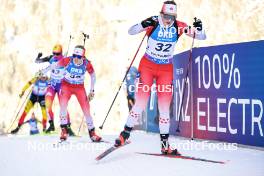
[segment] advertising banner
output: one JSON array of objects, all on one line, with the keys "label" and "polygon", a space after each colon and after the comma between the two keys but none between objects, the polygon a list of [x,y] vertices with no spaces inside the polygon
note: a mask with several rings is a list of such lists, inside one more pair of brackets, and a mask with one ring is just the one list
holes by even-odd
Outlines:
[{"label": "advertising banner", "polygon": [[[184,52],[174,56],[174,95],[172,104],[171,133],[182,136],[213,140],[217,140],[264,147],[264,138],[263,134],[264,130],[263,107],[264,103],[264,41],[258,41],[254,42],[250,42],[198,48],[193,48],[192,59],[188,71],[188,77],[185,85],[186,74],[189,58],[189,51]],[[147,128],[150,131],[157,131],[158,127],[152,126]],[[180,120],[179,128],[180,132],[176,132]],[[182,103],[183,106],[182,111],[179,110]],[[156,111],[152,109],[152,115]]]}]

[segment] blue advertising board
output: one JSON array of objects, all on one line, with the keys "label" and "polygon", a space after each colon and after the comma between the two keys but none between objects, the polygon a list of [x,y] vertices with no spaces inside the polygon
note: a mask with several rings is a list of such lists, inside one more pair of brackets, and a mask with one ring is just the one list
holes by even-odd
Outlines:
[{"label": "blue advertising board", "polygon": [[[172,134],[188,137],[193,137],[202,139],[217,140],[264,147],[264,138],[263,134],[264,128],[263,110],[264,98],[264,41],[249,42],[198,48],[194,48],[192,54],[192,59],[189,70],[186,87],[184,84],[187,68],[189,55],[189,51],[184,52],[174,56],[174,95],[172,107],[171,129],[170,130]],[[155,125],[148,125],[148,131],[157,131],[157,124]],[[180,117],[180,133],[176,133],[176,129],[179,121]],[[183,99],[183,107],[180,114],[179,108]]]}]

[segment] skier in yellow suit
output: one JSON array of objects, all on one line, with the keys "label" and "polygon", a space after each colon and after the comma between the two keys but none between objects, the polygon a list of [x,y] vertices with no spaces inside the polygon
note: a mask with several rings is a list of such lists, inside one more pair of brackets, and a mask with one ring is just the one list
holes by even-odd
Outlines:
[{"label": "skier in yellow suit", "polygon": [[40,105],[43,119],[42,118],[43,131],[47,130],[46,129],[47,115],[45,101],[45,95],[47,90],[48,84],[48,77],[43,74],[42,72],[38,72],[36,76],[27,83],[23,88],[21,94],[18,95],[21,97],[23,96],[25,91],[33,84],[32,92],[23,112],[19,119],[18,126],[13,130],[10,132],[13,134],[17,133],[22,125],[23,125],[24,121],[25,118],[32,108],[37,101]]}]

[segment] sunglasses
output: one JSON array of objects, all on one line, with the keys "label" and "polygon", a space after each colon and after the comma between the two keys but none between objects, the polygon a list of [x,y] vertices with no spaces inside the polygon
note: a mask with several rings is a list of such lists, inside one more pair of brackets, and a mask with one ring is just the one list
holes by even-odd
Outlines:
[{"label": "sunglasses", "polygon": [[73,54],[73,57],[76,58],[81,59],[83,57],[79,55]]},{"label": "sunglasses", "polygon": [[53,52],[53,55],[60,56],[61,54],[62,53],[57,53]]},{"label": "sunglasses", "polygon": [[165,20],[169,20],[174,21],[175,20],[175,16],[167,14],[162,14],[162,16]]}]

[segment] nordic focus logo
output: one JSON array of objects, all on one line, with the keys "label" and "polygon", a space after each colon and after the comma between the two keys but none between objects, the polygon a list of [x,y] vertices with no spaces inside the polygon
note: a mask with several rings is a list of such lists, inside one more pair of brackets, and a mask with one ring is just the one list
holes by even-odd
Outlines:
[{"label": "nordic focus logo", "polygon": [[70,142],[66,141],[65,143],[52,143],[48,142],[48,143],[33,141],[28,141],[27,146],[27,150],[30,151],[42,152],[49,151],[98,151],[107,150],[105,149],[109,146],[108,145],[101,143],[93,143],[93,144],[88,142],[84,143],[74,142]]},{"label": "nordic focus logo", "polygon": [[189,141],[189,140],[184,142],[170,143],[170,147],[173,149],[177,149],[185,151],[234,151],[238,149],[238,144],[236,143],[214,143],[206,141]]},{"label": "nordic focus logo", "polygon": [[197,35],[204,35],[205,33],[205,31],[204,30],[200,30],[200,28],[199,27],[195,28],[193,28],[189,26],[181,27],[182,26],[177,27],[177,30],[175,27],[165,28],[161,26],[160,27],[160,31],[159,29],[158,37],[168,38],[172,38],[174,34],[175,36],[176,32],[178,35],[182,33],[188,34],[190,35],[194,35],[194,33]]},{"label": "nordic focus logo", "polygon": [[138,90],[142,90],[144,92],[172,92],[173,90],[173,86],[172,84],[166,85],[155,85],[157,84],[149,85],[145,85],[142,83],[138,83],[134,85],[129,85],[128,87],[128,91],[131,92],[138,92]]}]

